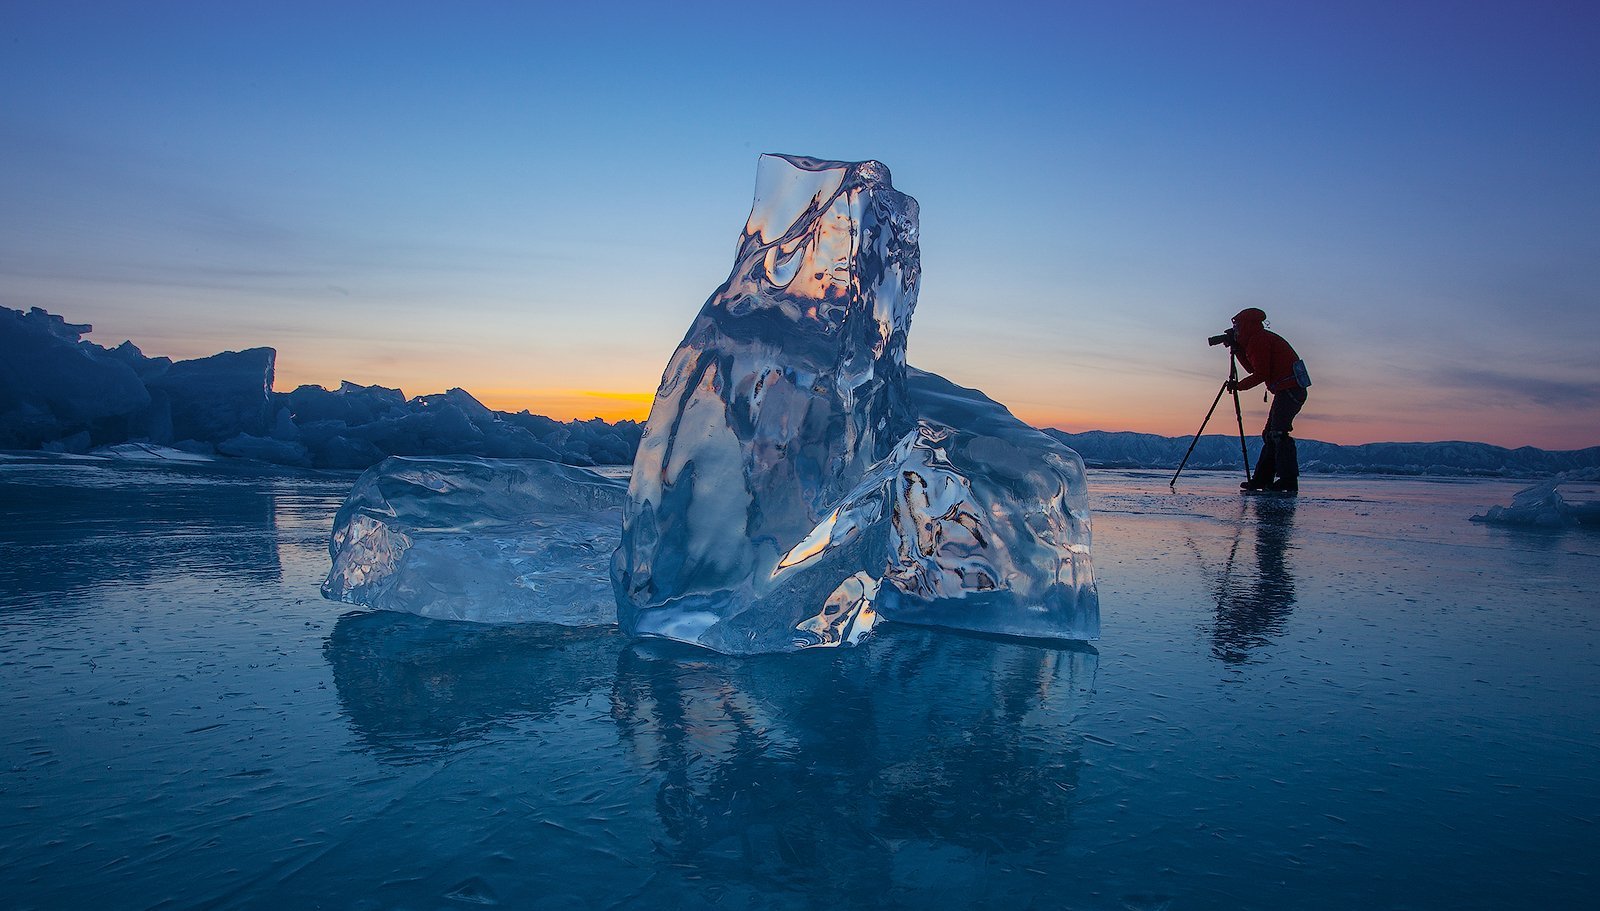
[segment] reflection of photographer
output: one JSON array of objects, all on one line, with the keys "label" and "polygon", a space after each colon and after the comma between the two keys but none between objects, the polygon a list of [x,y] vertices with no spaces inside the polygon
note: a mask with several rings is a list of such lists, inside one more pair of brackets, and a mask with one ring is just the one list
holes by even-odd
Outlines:
[{"label": "reflection of photographer", "polygon": [[[1252,498],[1255,563],[1253,570],[1234,564],[1240,541],[1236,536],[1227,562],[1218,579],[1216,620],[1212,635],[1212,655],[1227,664],[1242,664],[1251,661],[1254,650],[1264,647],[1283,634],[1289,617],[1296,604],[1295,580],[1287,558],[1294,525],[1296,502],[1295,498]],[[1250,525],[1241,512],[1238,526],[1241,532]]]},{"label": "reflection of photographer", "polygon": [[1249,373],[1244,378],[1228,383],[1233,392],[1264,384],[1273,397],[1263,434],[1264,444],[1252,478],[1241,485],[1242,489],[1296,492],[1298,485],[1298,466],[1295,442],[1290,435],[1293,419],[1305,404],[1310,383],[1304,364],[1287,341],[1265,327],[1266,314],[1258,308],[1247,308],[1233,317],[1233,327],[1222,335],[1207,339],[1212,345],[1227,344],[1234,355]]}]

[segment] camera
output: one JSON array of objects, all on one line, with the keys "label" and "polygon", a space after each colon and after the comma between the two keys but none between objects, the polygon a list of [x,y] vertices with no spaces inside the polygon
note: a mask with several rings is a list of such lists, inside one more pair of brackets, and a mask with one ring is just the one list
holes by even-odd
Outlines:
[{"label": "camera", "polygon": [[1221,334],[1209,337],[1207,340],[1209,346],[1216,346],[1220,344],[1227,344],[1231,349],[1237,342],[1237,332],[1235,328],[1230,328]]}]

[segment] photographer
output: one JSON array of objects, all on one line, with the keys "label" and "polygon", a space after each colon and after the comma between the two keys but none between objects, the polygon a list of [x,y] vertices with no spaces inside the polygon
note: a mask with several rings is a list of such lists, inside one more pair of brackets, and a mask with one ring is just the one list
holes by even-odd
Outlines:
[{"label": "photographer", "polygon": [[1273,396],[1263,435],[1264,444],[1252,479],[1242,484],[1241,489],[1252,491],[1269,490],[1295,493],[1298,487],[1298,466],[1295,442],[1290,435],[1293,419],[1306,402],[1310,382],[1303,363],[1285,338],[1265,328],[1266,313],[1258,308],[1247,308],[1236,315],[1226,343],[1248,373],[1244,378],[1229,383],[1229,391],[1241,391],[1263,384]]}]

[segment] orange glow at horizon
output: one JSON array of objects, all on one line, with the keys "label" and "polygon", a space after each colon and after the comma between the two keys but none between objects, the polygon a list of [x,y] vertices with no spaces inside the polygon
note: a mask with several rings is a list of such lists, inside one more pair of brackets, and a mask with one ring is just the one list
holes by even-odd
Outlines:
[{"label": "orange glow at horizon", "polygon": [[654,397],[654,392],[566,389],[488,389],[467,391],[490,409],[508,412],[528,411],[563,421],[599,418],[611,424],[625,419],[643,422],[648,416]]}]

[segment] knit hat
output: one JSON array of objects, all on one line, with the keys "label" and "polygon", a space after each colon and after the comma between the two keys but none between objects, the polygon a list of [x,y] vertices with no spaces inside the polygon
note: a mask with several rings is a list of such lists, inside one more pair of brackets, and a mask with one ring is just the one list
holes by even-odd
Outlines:
[{"label": "knit hat", "polygon": [[1258,308],[1251,307],[1241,311],[1233,317],[1233,322],[1238,324],[1239,328],[1252,330],[1260,328],[1267,318],[1265,312]]}]

